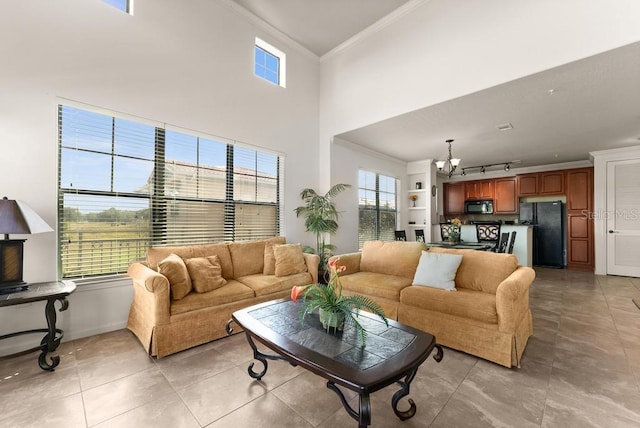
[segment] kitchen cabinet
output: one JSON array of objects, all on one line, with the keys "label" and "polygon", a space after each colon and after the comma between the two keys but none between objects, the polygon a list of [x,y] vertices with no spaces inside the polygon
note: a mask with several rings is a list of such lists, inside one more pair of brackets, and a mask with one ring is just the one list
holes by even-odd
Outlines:
[{"label": "kitchen cabinet", "polygon": [[518,194],[520,197],[525,196],[534,196],[538,194],[538,173],[532,173],[528,174],[517,175],[518,190]]},{"label": "kitchen cabinet", "polygon": [[494,214],[513,214],[518,212],[518,205],[519,205],[517,192],[516,177],[508,177],[504,178],[499,178],[494,180],[494,190],[495,194],[494,203]]},{"label": "kitchen cabinet", "polygon": [[444,215],[456,215],[464,213],[465,189],[465,182],[456,182],[454,183],[444,183],[443,188],[443,193]]},{"label": "kitchen cabinet", "polygon": [[492,200],[494,197],[494,180],[478,180],[472,181],[465,182],[465,200]]},{"label": "kitchen cabinet", "polygon": [[593,208],[593,168],[579,168],[565,171],[566,191],[567,201],[566,205],[567,221],[567,268],[592,271],[595,264],[594,239],[594,228],[592,212]]},{"label": "kitchen cabinet", "polygon": [[551,171],[549,172],[542,172],[538,174],[539,178],[539,195],[562,195],[565,193],[564,186],[564,179],[565,175],[564,171]]},{"label": "kitchen cabinet", "polygon": [[532,173],[519,175],[517,176],[518,186],[518,196],[522,197],[531,196],[540,196],[561,195],[565,194],[565,176],[564,171],[546,171],[548,172]]}]

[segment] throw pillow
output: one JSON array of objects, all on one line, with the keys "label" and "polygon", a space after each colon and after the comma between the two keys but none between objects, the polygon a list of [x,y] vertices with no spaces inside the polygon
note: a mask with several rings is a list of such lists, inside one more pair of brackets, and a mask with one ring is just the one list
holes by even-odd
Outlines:
[{"label": "throw pillow", "polygon": [[215,290],[223,286],[228,282],[222,276],[222,270],[219,259],[217,255],[199,258],[193,258],[185,260],[186,267],[191,278],[192,284],[196,292],[203,293]]},{"label": "throw pillow", "polygon": [[275,262],[276,262],[275,258],[274,247],[278,244],[274,242],[266,242],[265,246],[264,257],[264,262],[263,275],[275,275]]},{"label": "throw pillow", "polygon": [[414,278],[413,285],[427,286],[451,291],[455,291],[455,279],[456,273],[462,261],[463,256],[458,254],[438,253],[433,253],[426,251],[422,252]]},{"label": "throw pillow", "polygon": [[275,266],[275,275],[279,277],[299,273],[306,272],[307,269],[303,254],[302,247],[300,244],[286,244],[282,245],[278,245],[274,246]]},{"label": "throw pillow", "polygon": [[171,296],[173,300],[179,300],[185,297],[192,289],[192,285],[188,270],[182,258],[177,255],[172,253],[164,259],[158,263],[158,271],[165,276],[169,280],[170,286]]}]

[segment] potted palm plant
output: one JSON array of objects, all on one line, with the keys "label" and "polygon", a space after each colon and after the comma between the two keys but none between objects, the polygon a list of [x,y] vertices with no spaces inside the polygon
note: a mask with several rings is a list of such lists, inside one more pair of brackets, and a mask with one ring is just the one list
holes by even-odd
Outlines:
[{"label": "potted palm plant", "polygon": [[346,266],[339,266],[339,257],[329,261],[330,279],[328,284],[316,284],[292,287],[291,300],[296,302],[301,295],[303,307],[300,312],[301,323],[303,324],[307,316],[318,309],[319,320],[325,330],[343,330],[345,325],[354,325],[363,346],[366,340],[366,330],[358,320],[359,311],[363,309],[368,311],[377,316],[388,326],[388,321],[382,308],[374,301],[367,297],[359,295],[343,296],[342,291],[342,285],[338,274],[346,270]]},{"label": "potted palm plant", "polygon": [[351,185],[346,184],[336,184],[330,188],[326,194],[322,195],[318,194],[315,190],[308,188],[302,190],[300,195],[305,204],[294,209],[298,218],[301,216],[305,217],[305,222],[306,230],[315,234],[316,238],[316,249],[305,248],[311,250],[320,256],[319,272],[325,272],[328,260],[335,248],[333,245],[326,243],[326,239],[327,235],[335,234],[338,228],[338,218],[339,214],[332,199]]}]

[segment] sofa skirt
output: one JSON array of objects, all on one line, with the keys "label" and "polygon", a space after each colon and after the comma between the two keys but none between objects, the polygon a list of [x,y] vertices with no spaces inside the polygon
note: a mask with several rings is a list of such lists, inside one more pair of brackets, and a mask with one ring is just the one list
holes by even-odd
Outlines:
[{"label": "sofa skirt", "polygon": [[482,322],[407,305],[400,303],[398,310],[398,321],[434,335],[437,343],[496,363],[507,367],[518,366],[529,337],[533,334],[531,310],[525,314],[514,332],[500,332],[497,324],[487,324]]}]

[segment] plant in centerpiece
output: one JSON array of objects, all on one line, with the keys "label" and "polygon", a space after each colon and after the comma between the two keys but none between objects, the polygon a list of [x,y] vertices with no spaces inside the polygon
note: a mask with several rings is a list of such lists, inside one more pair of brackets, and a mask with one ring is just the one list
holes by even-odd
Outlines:
[{"label": "plant in centerpiece", "polygon": [[462,222],[459,218],[455,218],[450,221],[452,227],[449,233],[449,241],[454,243],[460,241],[460,234]]},{"label": "plant in centerpiece", "polygon": [[302,296],[302,307],[300,313],[301,324],[304,324],[305,318],[317,309],[321,323],[328,332],[331,327],[335,330],[343,330],[345,325],[354,325],[363,346],[366,340],[366,330],[358,320],[360,310],[364,309],[378,316],[388,327],[388,322],[382,309],[378,304],[368,297],[357,295],[344,296],[342,293],[343,289],[339,276],[340,273],[346,271],[346,266],[338,266],[339,257],[328,262],[328,266],[330,270],[330,279],[327,284],[315,284],[304,286],[297,286],[292,288],[291,299],[294,303]]},{"label": "plant in centerpiece", "polygon": [[335,248],[333,245],[326,243],[326,235],[335,234],[338,228],[338,212],[333,200],[338,194],[347,189],[351,185],[345,184],[336,184],[330,188],[328,192],[324,195],[318,194],[315,190],[308,188],[302,190],[300,195],[305,205],[298,207],[294,210],[298,218],[303,215],[306,219],[305,222],[306,230],[315,234],[316,238],[316,248],[305,247],[305,251],[314,252],[320,256],[319,271],[322,272],[326,270],[328,260]]},{"label": "plant in centerpiece", "polygon": [[418,198],[418,195],[416,194],[411,194],[409,197],[409,198],[413,203],[413,207],[417,206],[416,205],[416,202]]}]

